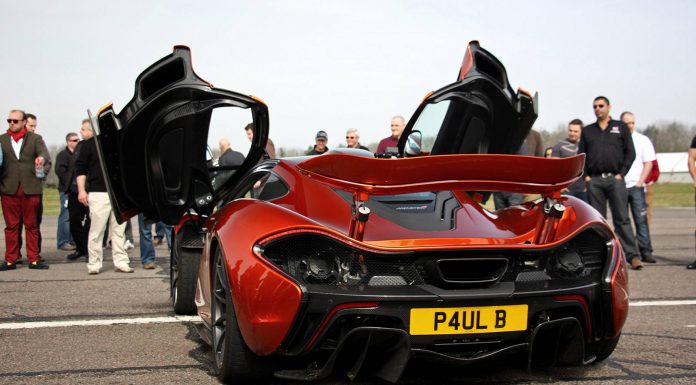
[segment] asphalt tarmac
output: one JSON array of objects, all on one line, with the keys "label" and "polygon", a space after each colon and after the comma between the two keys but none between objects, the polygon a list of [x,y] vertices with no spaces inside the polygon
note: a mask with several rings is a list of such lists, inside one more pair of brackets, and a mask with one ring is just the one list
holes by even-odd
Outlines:
[{"label": "asphalt tarmac", "polygon": [[[64,257],[69,253],[55,249],[56,217],[45,217],[42,226],[44,258],[50,265],[50,270],[28,270],[25,264],[14,271],[0,272],[0,384],[218,384],[213,372],[211,351],[197,336],[195,318],[174,318],[169,301],[169,252],[165,245],[157,247],[157,269],[145,270],[140,266],[138,246],[129,252],[134,274],[115,273],[110,258],[110,250],[105,250],[104,270],[98,275],[88,275],[85,262],[70,262]],[[684,269],[694,258],[694,231],[696,220],[693,208],[675,209],[655,209],[651,229],[657,264],[647,266],[641,271],[630,271],[631,309],[620,342],[613,355],[604,362],[586,367],[556,368],[548,371],[529,373],[520,365],[509,363],[505,366],[438,368],[413,360],[401,380],[405,384],[473,383],[477,384],[510,383],[538,384],[556,383],[579,384],[696,384],[696,271]],[[354,384],[380,384],[385,382],[373,377],[359,375]],[[347,378],[336,375],[318,384],[350,383]],[[0,250],[4,250],[4,232],[0,237]]]}]

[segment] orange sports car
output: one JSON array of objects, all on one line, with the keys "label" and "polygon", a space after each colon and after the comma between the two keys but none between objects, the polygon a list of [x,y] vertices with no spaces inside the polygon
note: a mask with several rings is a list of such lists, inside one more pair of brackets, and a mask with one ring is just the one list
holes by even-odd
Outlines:
[{"label": "orange sports car", "polygon": [[[586,203],[560,192],[583,174],[584,155],[556,160],[517,155],[537,115],[537,97],[510,87],[504,66],[474,41],[468,47],[456,81],[428,95],[416,109],[392,154],[376,154],[360,149],[338,149],[322,155],[269,159],[265,151],[269,130],[268,108],[260,99],[214,87],[193,72],[189,48],[177,46],[172,53],[150,66],[137,78],[135,96],[118,115],[109,104],[92,118],[113,207],[121,221],[141,212],[149,219],[175,224],[171,266],[172,300],[177,314],[196,313],[202,318],[201,335],[212,347],[217,372],[222,381],[262,380],[264,376],[298,380],[316,380],[334,373],[370,373],[396,383],[410,359],[424,359],[453,364],[470,364],[505,355],[524,357],[532,368],[564,364],[586,364],[606,359],[616,347],[628,310],[628,277],[622,248],[607,222]],[[483,204],[492,191],[529,194],[530,200],[495,212]],[[225,155],[236,150],[242,157]]]}]

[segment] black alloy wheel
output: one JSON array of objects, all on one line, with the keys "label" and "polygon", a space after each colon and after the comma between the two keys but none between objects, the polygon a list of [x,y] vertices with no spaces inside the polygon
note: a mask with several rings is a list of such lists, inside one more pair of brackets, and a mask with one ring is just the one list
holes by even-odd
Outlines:
[{"label": "black alloy wheel", "polygon": [[170,265],[170,294],[175,314],[180,315],[191,315],[196,314],[195,297],[196,283],[200,257],[201,249],[183,249],[181,246],[183,238],[189,227],[184,227],[172,237],[172,241]]},{"label": "black alloy wheel", "polygon": [[212,301],[211,305],[213,350],[216,373],[221,382],[248,383],[258,382],[268,378],[272,371],[267,359],[255,355],[248,347],[244,341],[238,326],[237,320],[231,296],[227,271],[222,254],[218,248],[215,253],[214,269],[212,283]]}]

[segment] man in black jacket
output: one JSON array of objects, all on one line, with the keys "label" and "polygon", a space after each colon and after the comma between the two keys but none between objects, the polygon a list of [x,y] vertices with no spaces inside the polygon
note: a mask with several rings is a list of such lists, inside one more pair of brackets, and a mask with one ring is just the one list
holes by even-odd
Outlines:
[{"label": "man in black jacket", "polygon": [[306,155],[319,155],[323,154],[329,150],[327,146],[326,147],[328,140],[328,136],[326,132],[322,130],[317,132],[315,139],[315,145],[313,148],[306,152]]},{"label": "man in black jacket", "polygon": [[[90,223],[89,208],[78,201],[78,191],[76,177],[76,161],[81,149],[83,142],[75,142],[75,147],[74,154],[69,159],[68,168],[65,174],[65,179],[61,180],[59,187],[61,193],[66,193],[68,198],[69,224],[70,232],[75,243],[76,251],[66,257],[72,261],[82,258],[87,258],[88,252],[87,248]],[[83,119],[80,134],[84,140],[90,139],[93,135],[89,119]]]},{"label": "man in black jacket", "polygon": [[219,157],[218,164],[220,167],[229,166],[241,166],[245,159],[244,155],[237,151],[232,150],[229,140],[226,138],[222,138],[219,142],[219,147],[221,154]]},{"label": "man in black jacket", "polygon": [[586,153],[585,170],[585,178],[590,203],[602,216],[606,217],[606,206],[608,201],[611,210],[616,232],[620,241],[626,257],[634,269],[638,270],[642,267],[635,237],[628,215],[628,193],[624,179],[635,158],[635,151],[629,128],[623,122],[611,119],[610,112],[611,108],[608,98],[599,95],[593,102],[593,108],[597,121],[583,128],[578,153]]},{"label": "man in black jacket", "polygon": [[79,141],[77,133],[71,132],[66,135],[66,148],[57,154],[55,171],[59,181],[58,187],[60,200],[60,211],[57,226],[57,246],[59,250],[71,251],[76,249],[70,230],[70,224],[68,208],[68,193],[71,182],[70,163],[74,164],[74,159],[75,150]]}]

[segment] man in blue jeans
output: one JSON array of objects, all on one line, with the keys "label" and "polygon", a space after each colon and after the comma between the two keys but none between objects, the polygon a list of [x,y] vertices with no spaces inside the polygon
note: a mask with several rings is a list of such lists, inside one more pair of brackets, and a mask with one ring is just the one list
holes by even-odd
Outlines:
[{"label": "man in blue jeans", "polygon": [[650,263],[656,262],[652,255],[653,250],[650,237],[649,226],[647,219],[647,205],[645,197],[645,181],[652,169],[653,162],[656,158],[654,147],[648,137],[640,133],[635,131],[635,118],[633,113],[626,111],[621,114],[621,119],[628,127],[630,131],[635,150],[636,157],[631,167],[625,177],[625,181],[628,192],[628,204],[633,218],[638,246],[643,262]]},{"label": "man in blue jeans", "polygon": [[70,229],[70,224],[68,206],[68,193],[72,180],[73,168],[70,167],[71,163],[74,164],[75,150],[79,141],[79,136],[75,132],[71,132],[66,135],[66,147],[57,155],[55,171],[59,181],[60,212],[57,225],[57,246],[59,250],[70,251],[76,249]]},{"label": "man in blue jeans", "polygon": [[168,247],[171,248],[171,241],[170,237],[171,237],[172,226],[168,225],[163,222],[157,222],[155,228],[155,236],[153,242],[155,246],[159,246],[166,237]]},{"label": "man in blue jeans", "polygon": [[586,153],[585,172],[585,178],[590,204],[606,219],[607,203],[609,204],[615,224],[615,231],[618,237],[626,258],[634,270],[639,270],[643,268],[628,214],[628,194],[624,179],[635,158],[635,152],[630,131],[624,122],[613,120],[609,114],[611,109],[608,98],[599,95],[593,101],[593,108],[597,121],[583,128],[579,145],[578,153]]},{"label": "man in blue jeans", "polygon": [[140,258],[143,269],[150,270],[155,268],[156,251],[153,244],[151,228],[151,223],[146,224],[143,213],[138,214],[139,233],[139,246],[141,255]]}]

